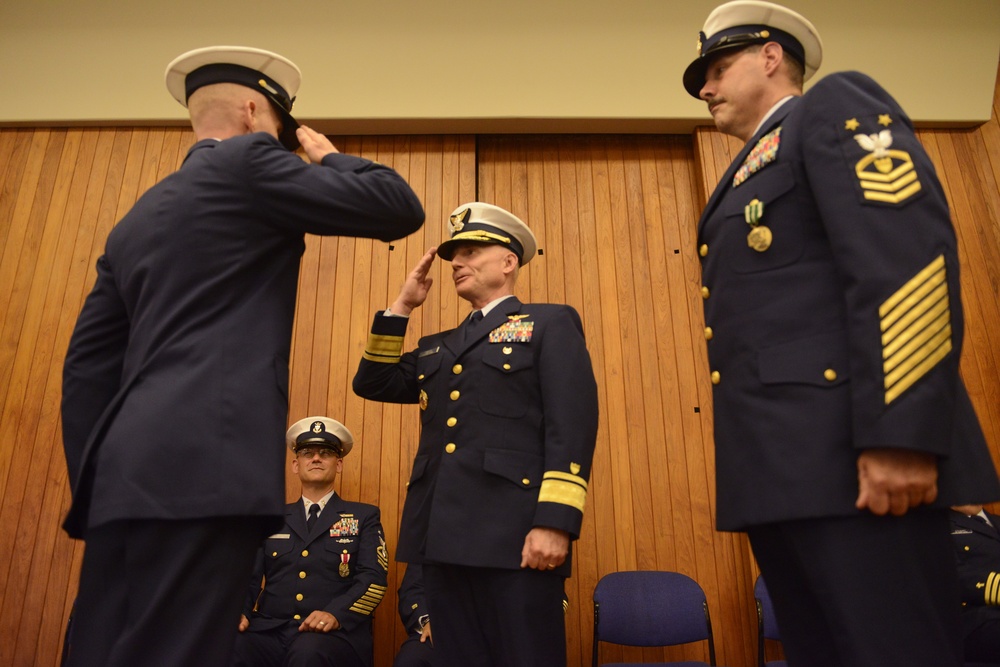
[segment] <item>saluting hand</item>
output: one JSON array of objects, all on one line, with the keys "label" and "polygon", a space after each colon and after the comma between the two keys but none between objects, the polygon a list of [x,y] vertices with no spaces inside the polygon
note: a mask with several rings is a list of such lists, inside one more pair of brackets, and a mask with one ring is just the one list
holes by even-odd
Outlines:
[{"label": "saluting hand", "polygon": [[331,153],[340,153],[337,149],[324,134],[319,133],[304,125],[300,125],[296,131],[296,135],[302,147],[310,161],[315,164],[320,163],[325,156]]},{"label": "saluting hand", "polygon": [[407,277],[396,300],[390,307],[391,313],[399,315],[408,315],[416,308],[422,305],[426,299],[433,280],[428,274],[437,252],[437,247],[433,246],[427,251]]},{"label": "saluting hand", "polygon": [[880,516],[889,513],[898,516],[904,515],[910,508],[932,503],[937,498],[937,464],[935,456],[928,453],[902,449],[882,448],[865,450],[859,455],[857,463],[859,484],[859,493],[856,503],[858,509],[869,509],[872,513]]}]

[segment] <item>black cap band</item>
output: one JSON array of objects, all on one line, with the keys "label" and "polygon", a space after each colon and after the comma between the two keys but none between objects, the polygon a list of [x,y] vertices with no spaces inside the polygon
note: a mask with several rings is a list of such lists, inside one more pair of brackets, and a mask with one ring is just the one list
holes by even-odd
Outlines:
[{"label": "black cap band", "polygon": [[300,146],[296,134],[298,123],[290,114],[295,99],[290,97],[286,90],[272,79],[257,70],[239,65],[224,63],[202,66],[187,75],[185,79],[185,99],[189,98],[196,90],[204,86],[220,83],[234,83],[256,90],[266,97],[282,120],[282,130],[278,140],[289,150],[294,151]]},{"label": "black cap band", "polygon": [[330,448],[339,452],[343,449],[341,440],[331,433],[324,431],[320,433],[316,433],[312,431],[306,431],[298,436],[296,439],[295,451],[307,446],[321,446]]},{"label": "black cap band", "polygon": [[233,83],[243,85],[259,91],[270,99],[273,103],[286,112],[291,112],[293,101],[285,90],[271,78],[254,69],[238,65],[222,63],[206,65],[195,70],[186,76],[185,83],[185,94],[187,99],[197,89],[207,85],[222,83]]},{"label": "black cap band", "polygon": [[461,230],[453,234],[451,239],[439,245],[438,254],[442,259],[449,260],[454,256],[454,247],[461,243],[477,243],[503,246],[515,253],[518,258],[519,262],[523,261],[524,249],[520,241],[509,232],[494,226],[479,222],[473,222],[464,224]]},{"label": "black cap band", "polygon": [[743,25],[719,31],[703,43],[701,53],[703,57],[715,51],[736,47],[767,43],[773,41],[779,43],[787,53],[804,65],[805,61],[803,46],[795,37],[784,31],[765,25]]},{"label": "black cap band", "polygon": [[699,57],[688,66],[683,75],[683,84],[690,95],[698,99],[700,91],[705,84],[708,68],[713,56],[726,52],[742,49],[755,45],[773,42],[780,44],[786,53],[804,66],[805,62],[805,51],[801,42],[792,35],[786,32],[767,25],[741,25],[718,31],[709,38],[704,37],[704,32],[700,34],[701,41]]}]

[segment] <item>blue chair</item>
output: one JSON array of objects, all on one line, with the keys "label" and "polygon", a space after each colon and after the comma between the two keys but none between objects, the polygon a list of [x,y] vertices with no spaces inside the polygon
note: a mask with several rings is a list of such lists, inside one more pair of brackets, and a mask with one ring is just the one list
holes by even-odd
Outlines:
[{"label": "blue chair", "polygon": [[599,641],[627,646],[660,647],[703,641],[708,641],[710,662],[694,661],[660,663],[604,663],[602,667],[618,667],[641,664],[659,667],[703,667],[716,665],[715,650],[710,617],[705,594],[700,585],[688,576],[676,572],[656,571],[625,571],[607,574],[598,581],[594,593],[594,622],[593,667],[599,667],[598,656]]},{"label": "blue chair", "polygon": [[780,635],[771,600],[762,577],[758,575],[754,587],[754,594],[756,603],[758,623],[758,667],[787,667],[787,662],[783,660],[771,661],[766,661],[765,650],[765,639],[780,641]]}]

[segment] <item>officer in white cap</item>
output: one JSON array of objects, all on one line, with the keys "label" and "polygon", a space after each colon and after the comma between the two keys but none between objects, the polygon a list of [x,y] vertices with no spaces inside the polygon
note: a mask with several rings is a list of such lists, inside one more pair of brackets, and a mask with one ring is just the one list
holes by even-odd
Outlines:
[{"label": "officer in white cap", "polygon": [[[64,527],[72,537],[87,539],[74,620],[70,665],[151,664],[168,665],[227,664],[234,640],[232,630],[257,546],[284,514],[284,476],[275,455],[286,427],[288,362],[297,285],[305,234],[357,236],[390,241],[420,228],[424,215],[418,196],[394,170],[366,159],[339,153],[325,136],[295,122],[290,113],[299,83],[298,68],[280,55],[247,47],[219,46],[187,52],[167,67],[166,88],[188,108],[196,140],[179,169],[148,190],[109,233],[94,286],[81,311],[64,363],[62,418],[64,446],[74,499]],[[148,552],[140,568],[123,567],[123,552]],[[296,137],[309,161],[290,151]]]},{"label": "officer in white cap", "polygon": [[684,89],[706,102],[718,129],[746,142],[707,203],[698,227],[707,344],[713,390],[718,529],[746,532],[774,603],[786,656],[793,667],[958,666],[961,659],[956,573],[948,534],[947,505],[1000,499],[1000,484],[958,370],[962,333],[958,256],[948,208],[932,163],[899,104],[872,79],[855,71],[828,75],[803,94],[803,84],[820,66],[823,46],[815,27],[800,14],[770,2],[739,0],[715,8],[702,29],[697,57],[683,74]]},{"label": "officer in white cap", "polygon": [[[429,249],[409,276],[390,308],[377,314],[353,385],[356,393],[371,400],[420,404],[422,429],[402,517],[397,559],[421,566],[427,602],[434,619],[435,663],[445,665],[557,667],[566,663],[562,583],[571,571],[571,542],[579,536],[596,437],[598,407],[596,385],[579,315],[568,305],[522,303],[514,294],[518,271],[536,255],[536,237],[521,219],[503,208],[478,201],[457,206],[446,222],[447,241]],[[451,275],[457,294],[475,309],[460,327],[420,338],[416,350],[402,353],[409,314],[425,302],[432,281],[429,272],[436,255],[451,262]]]},{"label": "officer in white cap", "polygon": [[344,500],[335,492],[335,482],[354,443],[352,434],[342,423],[321,415],[298,420],[286,431],[286,443],[294,455],[290,466],[301,482],[302,498],[286,506],[284,526],[265,540],[259,552],[240,620],[232,667],[267,667],[274,664],[290,667],[372,667],[372,624],[374,611],[384,596],[387,583],[388,556],[377,506]]}]

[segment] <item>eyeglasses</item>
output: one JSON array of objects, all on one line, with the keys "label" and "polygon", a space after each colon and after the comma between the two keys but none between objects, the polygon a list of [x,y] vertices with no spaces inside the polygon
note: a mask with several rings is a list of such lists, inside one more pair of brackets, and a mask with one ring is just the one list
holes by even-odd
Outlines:
[{"label": "eyeglasses", "polygon": [[338,453],[330,448],[320,447],[308,447],[299,449],[296,452],[296,456],[300,458],[310,459],[314,458],[317,454],[324,460],[329,458],[338,457]]}]

